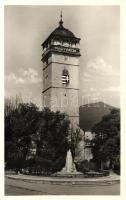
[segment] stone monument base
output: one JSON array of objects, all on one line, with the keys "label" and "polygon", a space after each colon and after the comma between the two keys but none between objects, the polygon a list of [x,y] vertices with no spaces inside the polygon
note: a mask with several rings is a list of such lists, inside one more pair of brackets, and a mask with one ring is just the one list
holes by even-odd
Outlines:
[{"label": "stone monument base", "polygon": [[71,178],[76,177],[83,177],[84,176],[83,173],[77,171],[76,168],[76,167],[73,161],[71,152],[70,149],[67,153],[66,159],[66,163],[64,168],[60,171],[52,175],[52,176],[61,177],[67,177]]},{"label": "stone monument base", "polygon": [[58,172],[54,174],[51,176],[60,177],[64,178],[62,177],[67,178],[84,178],[84,174],[80,172],[73,172],[69,173],[65,172],[66,173],[60,172]]}]

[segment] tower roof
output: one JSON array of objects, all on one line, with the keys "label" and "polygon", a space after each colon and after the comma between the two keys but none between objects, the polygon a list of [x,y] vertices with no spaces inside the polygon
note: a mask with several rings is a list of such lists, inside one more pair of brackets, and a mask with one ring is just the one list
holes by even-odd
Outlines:
[{"label": "tower roof", "polygon": [[59,22],[59,25],[49,36],[43,43],[42,45],[43,47],[47,44],[50,39],[56,39],[65,41],[76,42],[76,43],[79,42],[80,38],[76,38],[74,34],[68,29],[66,29],[63,25],[62,14],[62,12],[60,16],[61,18]]},{"label": "tower roof", "polygon": [[60,36],[63,37],[61,36],[66,37],[75,37],[73,33],[67,29],[65,27],[64,29],[62,17],[62,12],[61,10],[60,18],[61,18],[59,22],[59,26],[51,33],[51,35],[56,36]]},{"label": "tower roof", "polygon": [[52,36],[56,36],[67,37],[75,38],[74,34],[70,31],[68,29],[64,28],[64,26],[60,24],[51,34]]}]

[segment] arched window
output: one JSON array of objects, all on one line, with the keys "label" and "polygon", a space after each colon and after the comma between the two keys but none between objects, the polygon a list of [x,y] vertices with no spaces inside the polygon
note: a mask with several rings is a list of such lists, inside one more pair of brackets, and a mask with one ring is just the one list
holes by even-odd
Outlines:
[{"label": "arched window", "polygon": [[65,87],[66,86],[69,84],[69,73],[67,69],[63,69],[62,74],[62,83]]}]

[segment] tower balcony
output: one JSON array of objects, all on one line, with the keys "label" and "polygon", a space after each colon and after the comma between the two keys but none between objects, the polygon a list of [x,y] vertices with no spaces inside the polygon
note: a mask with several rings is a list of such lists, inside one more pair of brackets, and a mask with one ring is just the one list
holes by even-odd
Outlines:
[{"label": "tower balcony", "polygon": [[48,55],[46,54],[49,54],[53,52],[54,53],[56,53],[66,55],[81,56],[80,51],[80,49],[78,48],[67,47],[59,45],[52,45],[46,49],[43,53],[42,56],[42,61],[44,57]]}]

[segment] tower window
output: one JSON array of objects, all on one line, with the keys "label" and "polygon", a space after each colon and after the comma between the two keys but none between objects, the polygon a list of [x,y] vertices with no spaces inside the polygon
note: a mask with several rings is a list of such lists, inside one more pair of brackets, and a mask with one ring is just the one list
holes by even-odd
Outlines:
[{"label": "tower window", "polygon": [[66,86],[69,84],[69,74],[68,70],[64,69],[62,73],[62,83],[65,87]]}]

